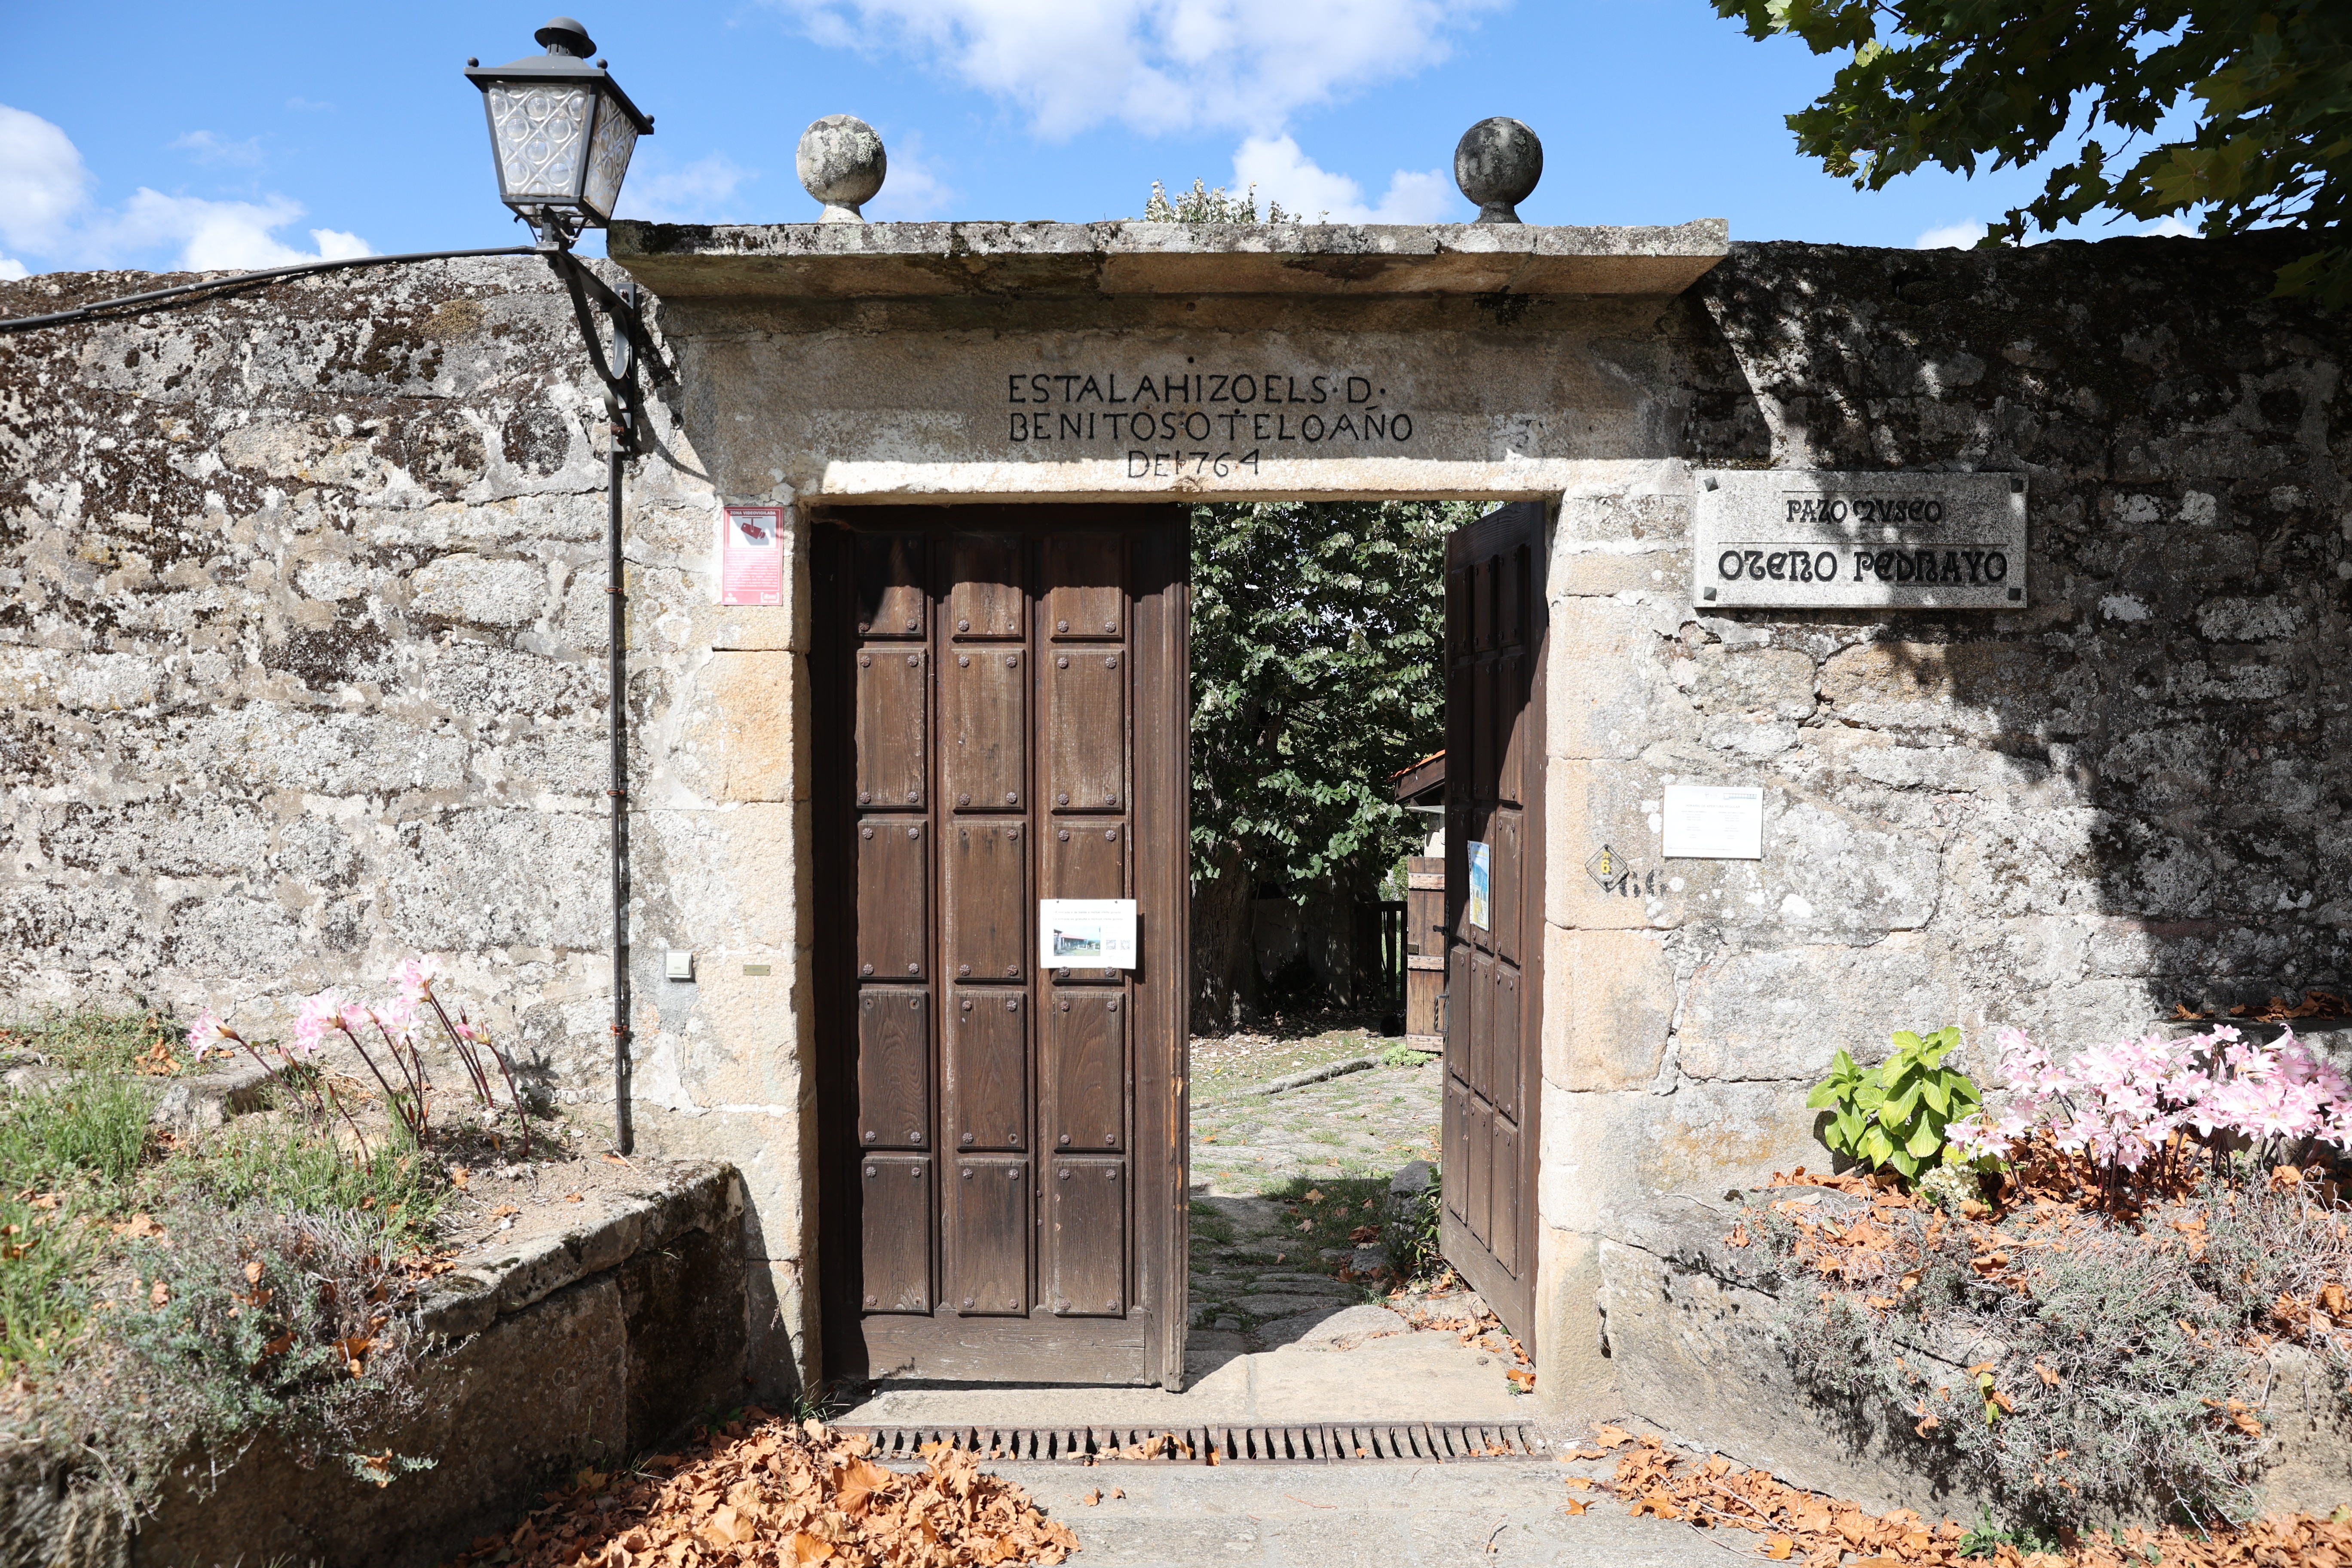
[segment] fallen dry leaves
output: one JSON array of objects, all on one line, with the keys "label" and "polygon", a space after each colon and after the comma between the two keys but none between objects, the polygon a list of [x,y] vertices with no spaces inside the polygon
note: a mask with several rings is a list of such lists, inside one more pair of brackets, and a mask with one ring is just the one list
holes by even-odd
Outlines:
[{"label": "fallen dry leaves", "polygon": [[902,1473],[872,1462],[867,1439],[829,1430],[814,1421],[796,1425],[755,1410],[706,1435],[686,1453],[654,1457],[635,1475],[582,1472],[571,1489],[552,1493],[510,1533],[480,1539],[447,1568],[498,1563],[510,1568],[709,1568],[740,1563],[768,1568],[959,1568],[1012,1563],[1060,1564],[1079,1543],[1068,1527],[1044,1516],[1023,1489],[981,1471],[978,1458],[941,1443],[923,1447],[924,1469]]},{"label": "fallen dry leaves", "polygon": [[[1990,1563],[2014,1568],[2144,1568],[2155,1562],[2170,1568],[2221,1568],[2226,1564],[2260,1564],[2288,1568],[2346,1568],[2352,1563],[2352,1523],[2305,1514],[2281,1515],[2207,1535],[2137,1528],[2072,1537],[2063,1552],[2023,1552],[2007,1542],[1973,1543],[1970,1555],[1961,1555],[1965,1527],[1949,1520],[1930,1522],[1910,1510],[1872,1515],[1859,1505],[1784,1485],[1764,1471],[1742,1468],[1719,1454],[1701,1459],[1668,1450],[1659,1438],[1605,1425],[1596,1428],[1592,1446],[1564,1456],[1570,1460],[1594,1459],[1620,1450],[1612,1478],[1601,1483],[1635,1516],[1682,1521],[1700,1529],[1742,1529],[1762,1537],[1756,1549],[1767,1560],[1801,1562],[1808,1568],[1834,1568],[1853,1554],[1852,1568],[1959,1568],[1969,1563]],[[1581,1514],[1585,1507],[1570,1498],[1565,1511]]]}]

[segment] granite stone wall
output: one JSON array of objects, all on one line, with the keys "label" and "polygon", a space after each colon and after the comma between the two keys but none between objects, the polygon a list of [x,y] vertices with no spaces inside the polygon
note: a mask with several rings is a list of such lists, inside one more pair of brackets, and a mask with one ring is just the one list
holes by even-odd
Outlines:
[{"label": "granite stone wall", "polygon": [[[2346,323],[2266,297],[2282,246],[2142,239],[1985,254],[1746,245],[1698,285],[1664,328],[1688,344],[1683,457],[1706,466],[2010,471],[2030,482],[2030,608],[2019,613],[1694,612],[1689,590],[1693,474],[1669,466],[1643,484],[1565,498],[1552,565],[1551,825],[1544,1163],[1549,1344],[1585,1372],[1553,1387],[1606,1385],[1605,1330],[1592,1310],[1591,1247],[1627,1205],[1675,1191],[1709,1198],[1776,1169],[1828,1163],[1801,1099],[1838,1047],[1874,1060],[1892,1029],[1965,1026],[1969,1069],[1991,1078],[1991,1033],[2013,1024],[2062,1046],[2135,1035],[2183,1005],[2201,1013],[2346,985],[2352,905],[2352,408]],[[1670,783],[1765,785],[1765,857],[1759,863],[1661,859],[1659,796]],[[1657,882],[1639,899],[1602,891],[1583,864],[1604,841]]]},{"label": "granite stone wall", "polygon": [[[215,1008],[262,1037],[287,1030],[299,998],[326,984],[376,994],[400,956],[425,951],[448,965],[446,991],[491,1024],[542,1090],[592,1121],[610,1119],[604,417],[566,299],[543,264],[525,257],[328,275],[138,318],[0,339],[0,1016],[86,1005]],[[720,610],[709,604],[715,503],[696,456],[656,402],[656,453],[632,464],[629,494],[637,1129],[647,1148],[730,1158],[745,1173],[756,1365],[772,1384],[795,1383],[810,1342],[800,1312],[802,1093],[796,801],[804,772],[789,721],[801,669],[793,608]],[[86,273],[0,284],[0,315],[27,314],[153,286],[145,276]],[[697,950],[707,982],[663,987],[667,947]]]},{"label": "granite stone wall", "polygon": [[[1319,494],[1551,492],[1561,501],[1552,561],[1542,1269],[1548,1394],[1605,1384],[1594,1249],[1623,1204],[1821,1161],[1801,1094],[1836,1047],[1870,1054],[1895,1026],[2022,1024],[2063,1042],[2123,1033],[2168,1012],[2345,985],[2352,833],[2346,821],[2348,418],[2344,326],[2267,296],[2277,246],[2128,239],[1993,255],[1744,244],[1681,300],[1409,301],[1362,308],[1440,438],[1427,460],[1297,466]],[[0,340],[0,1009],[142,1000],[185,1012],[211,1005],[267,1033],[318,985],[371,986],[405,952],[436,952],[553,1095],[598,1115],[607,1094],[602,418],[563,298],[522,258],[335,275],[129,321]],[[743,1171],[761,1374],[789,1382],[810,1366],[808,1160],[806,577],[795,514],[782,607],[716,607],[713,527],[719,500],[792,506],[837,484],[917,496],[1097,485],[1035,452],[1011,463],[947,405],[893,423],[889,396],[944,397],[911,306],[726,307],[670,308],[683,382],[655,406],[658,453],[635,465],[630,491],[638,1129],[653,1148],[727,1156]],[[1685,542],[1698,468],[1773,465],[2013,470],[2031,482],[2031,608],[2015,614],[1694,612]],[[1764,861],[1663,864],[1654,818],[1667,782],[1766,784]],[[1134,317],[1163,348],[1189,331],[1344,346],[1352,303],[1227,302],[1192,327],[1176,300]],[[1057,340],[1051,301],[954,300],[953,386],[991,384],[992,313],[1016,310],[1034,352],[1093,352],[1127,320],[1105,305]],[[0,283],[0,314],[24,314],[150,284],[119,273]],[[1659,877],[1638,900],[1603,892],[1582,868],[1602,842]],[[697,952],[695,982],[660,979],[667,948]]]}]

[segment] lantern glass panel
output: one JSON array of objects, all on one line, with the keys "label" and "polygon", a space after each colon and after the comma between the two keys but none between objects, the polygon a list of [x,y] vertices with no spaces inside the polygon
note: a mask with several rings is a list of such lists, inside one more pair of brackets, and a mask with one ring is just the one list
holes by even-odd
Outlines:
[{"label": "lantern glass panel", "polygon": [[486,91],[506,197],[509,201],[536,198],[566,201],[577,199],[596,95],[588,85],[574,83],[492,83]]},{"label": "lantern glass panel", "polygon": [[610,220],[639,133],[628,114],[607,98],[601,100],[589,152],[589,164],[582,202],[601,219]]}]

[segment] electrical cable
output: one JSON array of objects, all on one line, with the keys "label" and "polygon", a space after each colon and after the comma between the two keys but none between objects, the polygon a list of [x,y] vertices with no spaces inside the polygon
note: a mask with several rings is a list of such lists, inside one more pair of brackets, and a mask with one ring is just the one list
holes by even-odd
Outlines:
[{"label": "electrical cable", "polygon": [[239,274],[128,296],[97,301],[61,311],[29,317],[0,320],[0,335],[110,317],[115,312],[142,313],[146,309],[166,301],[195,303],[194,296],[257,286],[296,276],[349,268],[439,260],[538,254],[534,247],[509,247],[330,259]]}]

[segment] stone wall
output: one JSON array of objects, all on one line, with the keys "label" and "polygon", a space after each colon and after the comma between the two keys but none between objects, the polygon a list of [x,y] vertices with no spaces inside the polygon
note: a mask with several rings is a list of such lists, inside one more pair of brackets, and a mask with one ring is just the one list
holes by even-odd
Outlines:
[{"label": "stone wall", "polygon": [[[1316,299],[1039,298],[1009,283],[921,300],[705,297],[660,305],[681,379],[654,409],[658,453],[634,465],[630,489],[638,1131],[650,1148],[728,1156],[743,1171],[760,1374],[790,1383],[814,1352],[800,1274],[811,1247],[805,626],[803,502],[814,499],[1420,494],[1561,498],[1552,563],[1541,1352],[1556,1396],[1604,1387],[1594,1257],[1614,1207],[1664,1192],[1707,1192],[1822,1157],[1801,1100],[1835,1047],[1871,1054],[1895,1026],[2020,1023],[2064,1042],[2124,1032],[2172,1008],[2344,984],[2345,872],[2347,426],[2342,326],[2266,298],[2276,246],[2134,239],[1992,255],[1743,245],[1683,299],[1338,294],[1371,259],[1338,258]],[[0,338],[0,999],[16,1010],[138,996],[186,1012],[209,1004],[265,1032],[320,984],[371,985],[405,952],[437,952],[553,1092],[593,1116],[607,1097],[602,420],[565,303],[538,263],[518,258],[336,275],[131,321]],[[1696,467],[1774,465],[2016,470],[2031,479],[2032,608],[2015,615],[1694,614],[1685,543]],[[1279,458],[1244,479],[1132,479],[1116,453],[1005,446],[1003,371],[1198,346],[1274,362],[1386,366],[1422,423],[1413,456]],[[1767,784],[1764,861],[1660,863],[1653,821],[1664,784]],[[783,607],[715,607],[714,513],[719,500],[793,508]],[[148,282],[91,274],[0,284],[0,314],[40,311]],[[1660,876],[1654,898],[1604,897],[1582,868],[1603,842]],[[980,248],[1053,240],[940,227],[942,289],[979,277]],[[694,983],[659,978],[666,947],[698,953]]]},{"label": "stone wall", "polygon": [[[592,1121],[610,1120],[604,420],[569,306],[544,265],[526,257],[329,275],[123,321],[0,338],[0,1011],[147,1003],[189,1016],[208,1005],[265,1037],[286,1030],[298,998],[330,984],[373,994],[402,955],[429,952],[544,1089]],[[804,742],[790,728],[801,666],[793,610],[717,610],[706,587],[716,519],[701,466],[656,403],[656,453],[633,464],[629,483],[637,1133],[649,1149],[731,1158],[745,1174],[756,1364],[770,1390],[795,1384],[808,1339],[796,1282],[806,1250],[799,1163],[805,1103],[793,1021],[801,1012],[797,859]],[[145,276],[100,273],[0,284],[0,315],[22,315],[152,286]],[[698,950],[703,980],[663,988],[665,947]]]},{"label": "stone wall", "polygon": [[[1563,1398],[1609,1383],[1593,1303],[1593,1249],[1622,1205],[1670,1192],[1717,1198],[1727,1186],[1827,1159],[1801,1099],[1838,1047],[1874,1060],[1892,1029],[1965,1026],[1970,1069],[1989,1077],[1991,1031],[2012,1023],[2064,1046],[2137,1033],[2183,1003],[2203,1011],[2346,982],[2352,861],[2347,792],[2352,424],[2345,324],[2266,297],[2280,246],[2130,239],[1994,255],[1745,246],[1685,297],[1667,329],[1688,347],[1683,453],[1691,465],[2001,470],[2030,479],[2031,609],[2008,613],[1694,612],[1687,541],[1695,483],[1682,464],[1662,465],[1647,482],[1566,496],[1553,554],[1545,1171],[1548,1361]],[[1663,861],[1657,813],[1665,784],[1764,784],[1762,862]],[[1583,864],[1605,842],[1656,880],[1654,897],[1604,895]]]}]

